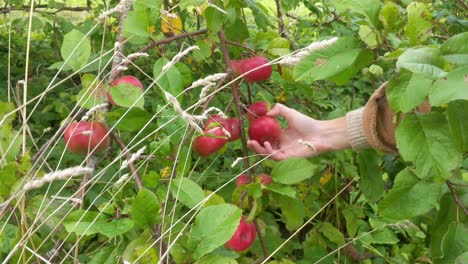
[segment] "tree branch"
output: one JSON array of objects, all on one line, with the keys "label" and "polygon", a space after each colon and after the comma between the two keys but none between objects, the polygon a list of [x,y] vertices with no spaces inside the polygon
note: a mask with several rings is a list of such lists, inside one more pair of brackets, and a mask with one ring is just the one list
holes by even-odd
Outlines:
[{"label": "tree branch", "polygon": [[463,203],[458,196],[456,192],[456,188],[454,182],[453,184],[450,180],[446,180],[446,183],[456,203],[457,207],[463,209],[465,215],[468,215],[468,211],[466,207],[465,207]]},{"label": "tree branch", "polygon": [[[74,12],[91,11],[90,7],[62,7],[50,12],[39,10],[36,9],[53,9],[55,8],[51,8],[47,5],[36,5],[34,9],[35,12],[47,13],[52,14],[56,14],[63,11],[76,11]],[[13,6],[0,8],[0,14],[4,14],[8,13],[12,11],[20,11],[29,12],[31,7],[29,6],[24,5],[22,6],[15,7]]]},{"label": "tree branch", "polygon": [[279,32],[280,36],[289,40],[291,47],[294,50],[296,50],[296,48],[294,44],[286,31],[281,10],[281,4],[280,0],[275,0],[277,9],[278,24]]},{"label": "tree branch", "polygon": [[120,73],[121,71],[117,70],[118,67],[121,63],[123,58],[122,52],[124,48],[125,37],[123,35],[123,31],[124,23],[127,17],[128,12],[129,12],[132,7],[132,1],[130,0],[121,0],[120,4],[124,5],[123,6],[123,10],[120,14],[118,31],[117,32],[117,39],[115,43],[114,59],[113,60],[111,71],[108,81],[108,83],[112,83],[117,77]]},{"label": "tree branch", "polygon": [[[223,59],[226,66],[226,72],[228,76],[231,80],[235,79],[232,73],[233,73],[231,65],[231,62],[228,49],[227,47],[226,36],[223,28],[222,27],[218,34],[220,39],[221,49],[223,55]],[[233,96],[236,105],[238,117],[240,118],[239,127],[240,131],[244,131],[242,106],[240,101],[239,92],[239,87],[237,82],[233,82],[232,86]],[[244,157],[244,161],[246,169],[250,168],[250,163],[248,157],[248,150],[246,138],[244,133],[240,133],[241,137],[243,155]],[[263,237],[259,228],[256,228],[256,232],[262,247],[265,258],[268,256],[268,252],[267,252]],[[249,180],[252,181],[252,175],[248,174],[249,176]]]},{"label": "tree branch", "polygon": [[[155,41],[145,46],[138,51],[138,53],[142,53],[146,52],[151,49],[160,45],[167,44],[179,39],[186,38],[203,34],[207,33],[207,29],[203,29],[198,31],[193,32],[189,32],[176,35],[172,37],[160,40]],[[135,58],[128,58],[128,59],[121,63],[120,65],[123,67],[127,67]],[[118,76],[122,71],[123,70],[118,70],[117,68],[112,70],[115,72],[115,76]]]},{"label": "tree branch", "polygon": [[135,180],[138,190],[141,190],[143,187],[142,181],[133,162],[131,160],[131,156],[130,152],[123,141],[122,140],[114,131],[111,131],[110,134],[112,138],[116,141],[119,146],[119,147],[124,154],[128,162],[128,166],[130,169]]}]

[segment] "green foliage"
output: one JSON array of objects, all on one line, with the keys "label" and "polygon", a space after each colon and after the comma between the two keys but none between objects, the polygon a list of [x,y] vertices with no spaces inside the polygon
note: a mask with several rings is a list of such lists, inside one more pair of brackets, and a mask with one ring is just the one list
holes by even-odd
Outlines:
[{"label": "green foliage", "polygon": [[[104,11],[116,6],[121,1],[41,1],[29,17],[30,1],[0,1],[0,139],[0,260],[10,263],[40,263],[39,255],[50,262],[111,263],[156,263],[166,257],[173,263],[256,263],[275,251],[268,263],[466,263],[468,244],[467,238],[468,176],[468,25],[464,1],[294,0],[239,0],[225,1],[187,0],[134,0],[120,29],[120,14],[116,12],[102,19],[98,18]],[[228,143],[218,152],[207,158],[201,158],[192,151],[195,125],[202,127],[207,115],[222,111],[228,116],[241,118],[245,133],[249,127],[242,110],[256,99],[282,103],[319,120],[333,119],[364,105],[372,93],[387,80],[386,99],[395,115],[397,154],[379,153],[375,150],[334,152],[311,158],[292,158],[281,161],[265,160],[245,147],[240,140]],[[226,71],[225,57],[240,59],[261,55],[273,61],[318,41],[338,37],[335,44],[307,55],[295,66],[274,65],[270,80],[259,83],[232,82],[228,79],[191,88],[193,81]],[[90,108],[86,118],[113,126],[111,141],[104,153],[89,158],[68,153],[61,134],[54,136],[68,118],[79,121]],[[254,242],[246,252],[232,252],[223,246],[233,235],[243,214],[255,222],[258,232]],[[25,183],[51,176],[47,173],[75,166],[93,166],[94,172],[88,175],[62,176],[33,190],[23,191]],[[144,84],[144,92],[125,83],[110,89],[111,77],[116,69],[121,75],[134,75]],[[234,178],[245,172],[255,181],[239,187],[234,184]],[[179,16],[182,27],[169,34],[161,29],[173,26],[170,17]],[[274,183],[266,185],[254,180],[259,173],[270,174]],[[120,107],[104,106],[107,91]],[[195,45],[199,48],[181,57],[180,51]],[[114,55],[124,57],[125,64],[119,64]],[[167,99],[166,92],[177,98],[177,103]],[[116,44],[121,31],[125,42]],[[288,124],[278,117],[284,129]],[[211,96],[200,99],[201,92]],[[23,83],[27,71],[27,87]],[[23,95],[28,102],[24,108]]]}]

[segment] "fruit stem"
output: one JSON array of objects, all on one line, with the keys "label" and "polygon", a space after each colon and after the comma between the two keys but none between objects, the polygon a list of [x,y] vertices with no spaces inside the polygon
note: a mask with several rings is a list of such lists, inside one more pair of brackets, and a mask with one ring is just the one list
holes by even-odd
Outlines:
[{"label": "fruit stem", "polygon": [[124,154],[128,162],[128,166],[130,169],[135,180],[138,190],[141,190],[143,187],[142,181],[133,162],[131,160],[131,156],[130,152],[125,145],[125,144],[119,136],[113,131],[111,131],[110,134],[112,138],[116,141],[119,146],[119,147]]},{"label": "fruit stem", "polygon": [[265,242],[263,236],[259,227],[259,225],[256,219],[252,222],[255,224],[256,228],[257,235],[259,239],[262,249],[264,256],[264,258],[267,258],[269,256],[268,252],[266,248]]}]

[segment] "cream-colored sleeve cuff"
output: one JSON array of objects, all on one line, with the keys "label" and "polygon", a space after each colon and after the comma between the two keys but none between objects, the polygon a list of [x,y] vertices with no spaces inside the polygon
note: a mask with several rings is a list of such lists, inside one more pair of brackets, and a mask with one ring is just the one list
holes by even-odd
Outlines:
[{"label": "cream-colored sleeve cuff", "polygon": [[346,114],[347,130],[347,134],[351,145],[354,150],[359,151],[364,149],[371,148],[371,146],[368,141],[364,134],[363,119],[363,112],[364,108],[361,108],[351,111]]}]

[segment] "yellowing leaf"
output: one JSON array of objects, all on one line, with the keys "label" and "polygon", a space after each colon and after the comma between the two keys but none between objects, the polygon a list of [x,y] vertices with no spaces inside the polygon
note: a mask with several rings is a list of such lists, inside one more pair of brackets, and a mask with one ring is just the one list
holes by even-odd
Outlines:
[{"label": "yellowing leaf", "polygon": [[332,174],[330,172],[326,172],[320,179],[320,184],[323,185],[324,185],[329,182],[332,177]]},{"label": "yellowing leaf", "polygon": [[182,21],[179,15],[175,14],[168,13],[167,15],[163,15],[162,18],[161,29],[164,34],[172,36],[175,35],[182,33]]},{"label": "yellowing leaf", "polygon": [[161,177],[162,178],[166,178],[170,176],[171,174],[171,167],[167,166],[165,168],[161,169],[160,173]]}]

